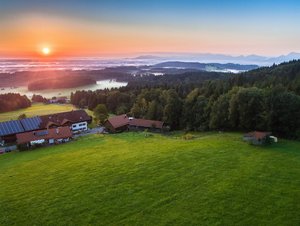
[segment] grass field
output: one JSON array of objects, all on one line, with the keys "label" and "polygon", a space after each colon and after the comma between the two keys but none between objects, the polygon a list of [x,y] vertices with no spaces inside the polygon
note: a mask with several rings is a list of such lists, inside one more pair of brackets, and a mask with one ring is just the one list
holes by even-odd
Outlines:
[{"label": "grass field", "polygon": [[70,111],[75,109],[77,108],[70,104],[49,104],[35,103],[37,104],[33,104],[31,107],[14,111],[4,113],[0,113],[0,122],[4,121],[13,120],[17,119],[18,117],[19,116],[24,113],[28,117],[36,116],[41,115],[52,114],[61,112]]},{"label": "grass field", "polygon": [[241,141],[240,134],[223,133],[197,134],[197,139],[186,140],[173,136],[166,137],[158,135],[146,137],[141,133],[125,133],[114,135],[91,135],[67,144],[24,152],[7,154],[0,156],[0,225],[189,225],[300,225],[300,143],[282,140],[277,144],[267,147],[255,147]]}]

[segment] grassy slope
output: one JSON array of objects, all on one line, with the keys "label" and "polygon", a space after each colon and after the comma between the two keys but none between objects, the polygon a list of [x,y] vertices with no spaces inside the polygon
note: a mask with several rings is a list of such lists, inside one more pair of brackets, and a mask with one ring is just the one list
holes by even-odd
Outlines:
[{"label": "grassy slope", "polygon": [[63,104],[65,105],[57,104],[48,104],[48,105],[37,103],[38,104],[33,104],[31,107],[14,111],[10,112],[2,113],[0,113],[0,122],[5,121],[17,119],[19,115],[25,113],[27,117],[30,117],[40,115],[52,114],[66,111],[70,111],[77,108],[70,104]]},{"label": "grassy slope", "polygon": [[300,143],[283,141],[270,147],[254,147],[242,142],[238,134],[207,134],[195,140],[189,141],[167,137],[156,136],[145,138],[142,134],[132,133],[107,136],[92,135],[72,143],[27,152],[6,154],[0,157],[0,225],[43,225],[47,224],[56,225],[86,225],[90,224],[105,225],[298,225],[300,221]]}]

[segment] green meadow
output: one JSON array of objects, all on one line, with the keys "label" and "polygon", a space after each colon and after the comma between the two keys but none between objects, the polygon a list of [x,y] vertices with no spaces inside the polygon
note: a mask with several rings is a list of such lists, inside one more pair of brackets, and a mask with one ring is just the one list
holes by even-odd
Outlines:
[{"label": "green meadow", "polygon": [[27,117],[31,117],[43,115],[58,113],[68,111],[74,110],[77,108],[76,107],[70,104],[48,104],[36,103],[31,105],[31,107],[14,111],[6,112],[4,113],[0,113],[0,122],[12,120],[16,120],[22,114],[26,114]]},{"label": "green meadow", "polygon": [[[31,107],[14,111],[2,113],[0,113],[0,122],[14,120],[18,119],[18,118],[21,114],[25,114],[27,118],[28,117],[31,117],[57,113],[70,111],[78,109],[78,108],[71,104],[51,104],[33,103]],[[90,125],[89,123],[89,127],[91,128],[96,127],[97,123],[94,119]],[[93,117],[93,111],[91,111],[87,109],[84,110],[88,113],[87,114]]]},{"label": "green meadow", "polygon": [[300,225],[300,142],[282,140],[271,146],[256,147],[241,141],[241,134],[231,133],[197,133],[194,140],[183,140],[180,134],[169,136],[155,135],[146,137],[144,133],[125,133],[113,135],[90,135],[65,144],[28,151],[0,155],[0,225],[189,225]]}]

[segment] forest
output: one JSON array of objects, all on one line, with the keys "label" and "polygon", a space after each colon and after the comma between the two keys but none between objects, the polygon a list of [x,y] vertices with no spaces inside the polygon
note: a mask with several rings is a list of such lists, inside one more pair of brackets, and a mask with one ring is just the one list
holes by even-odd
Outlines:
[{"label": "forest", "polygon": [[212,72],[189,72],[182,74],[158,76],[149,75],[149,76],[136,77],[129,82],[128,86],[117,89],[90,91],[78,91],[71,94],[71,103],[80,107],[88,107],[91,111],[99,104],[105,104],[110,113],[119,114],[127,113],[131,116],[164,121],[174,130],[201,131],[215,130],[224,131],[245,131],[256,130],[271,131],[274,135],[295,139],[300,139],[300,61],[292,61],[290,62],[261,68],[237,75]]},{"label": "forest", "polygon": [[10,93],[6,94],[1,94],[0,97],[0,113],[5,112],[7,112],[17,110],[23,108],[29,107],[31,106],[31,102],[25,95],[21,96],[20,94]]},{"label": "forest", "polygon": [[32,91],[39,90],[53,89],[68,88],[78,87],[87,85],[96,84],[96,81],[90,78],[87,78],[76,76],[72,77],[68,77],[57,79],[59,78],[51,79],[45,79],[32,82],[28,84],[28,90]]}]

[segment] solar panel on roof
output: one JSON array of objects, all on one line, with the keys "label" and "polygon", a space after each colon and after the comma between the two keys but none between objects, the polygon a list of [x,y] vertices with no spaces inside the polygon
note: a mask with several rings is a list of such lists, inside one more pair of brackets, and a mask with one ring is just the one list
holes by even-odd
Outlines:
[{"label": "solar panel on roof", "polygon": [[22,124],[25,130],[26,131],[30,131],[38,129],[40,129],[40,125],[42,120],[41,119],[40,117],[32,117],[34,118],[29,118],[23,119],[21,120],[21,124]]},{"label": "solar panel on roof", "polygon": [[49,132],[47,131],[38,131],[34,134],[37,136],[43,136],[48,135]]},{"label": "solar panel on roof", "polygon": [[19,133],[24,132],[24,130],[19,120],[15,120],[13,121],[1,122],[0,125],[0,136],[4,136]]}]

